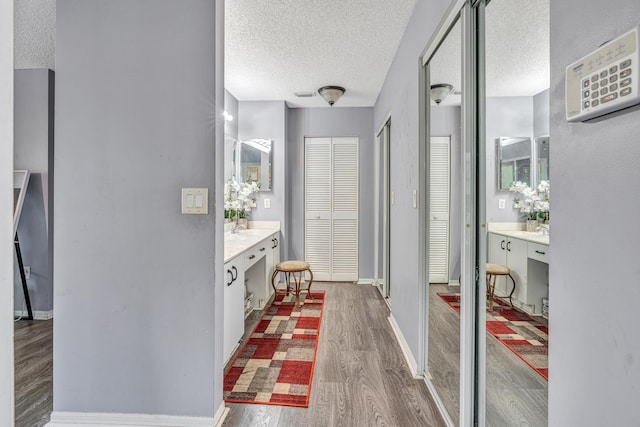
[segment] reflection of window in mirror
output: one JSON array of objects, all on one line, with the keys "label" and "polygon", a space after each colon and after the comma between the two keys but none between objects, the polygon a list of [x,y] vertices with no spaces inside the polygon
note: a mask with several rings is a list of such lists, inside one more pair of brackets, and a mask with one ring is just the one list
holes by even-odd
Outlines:
[{"label": "reflection of window in mirror", "polygon": [[498,175],[498,190],[508,190],[513,182],[518,181],[524,182],[531,187],[531,157],[532,149],[531,138],[521,137],[500,137],[496,142],[498,163],[497,167]]}]

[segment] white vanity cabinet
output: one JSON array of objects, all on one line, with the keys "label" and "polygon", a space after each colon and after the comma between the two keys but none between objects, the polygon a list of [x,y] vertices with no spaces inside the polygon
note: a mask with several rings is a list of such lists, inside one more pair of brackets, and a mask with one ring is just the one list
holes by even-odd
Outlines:
[{"label": "white vanity cabinet", "polygon": [[[498,231],[488,233],[488,262],[506,266],[510,269],[516,283],[516,289],[514,293],[514,304],[528,313],[537,315],[542,313],[542,299],[548,296],[548,278],[549,244],[540,241],[544,239],[548,240],[548,236],[541,236],[536,233],[529,233],[522,231]],[[502,296],[510,294],[512,283],[506,276],[498,276],[496,282],[496,295]]]},{"label": "white vanity cabinet", "polygon": [[[489,241],[488,262],[495,264],[507,266],[511,271],[516,283],[516,289],[514,293],[514,297],[522,301],[519,294],[522,290],[521,284],[527,282],[527,242],[502,235],[489,233]],[[513,285],[510,279],[505,276],[498,276],[496,282],[496,294],[501,296],[509,294]]]},{"label": "white vanity cabinet", "polygon": [[254,309],[262,310],[269,302],[273,294],[271,279],[275,266],[280,260],[280,241],[279,222],[277,226],[264,229],[254,228],[234,234],[229,233],[225,235],[224,329],[223,350],[225,359],[229,358],[244,334],[244,319]]},{"label": "white vanity cabinet", "polygon": [[237,257],[226,263],[224,267],[225,271],[224,296],[224,326],[223,353],[226,359],[231,356],[236,346],[244,334],[244,302],[245,296],[244,273],[244,265],[242,257]]}]

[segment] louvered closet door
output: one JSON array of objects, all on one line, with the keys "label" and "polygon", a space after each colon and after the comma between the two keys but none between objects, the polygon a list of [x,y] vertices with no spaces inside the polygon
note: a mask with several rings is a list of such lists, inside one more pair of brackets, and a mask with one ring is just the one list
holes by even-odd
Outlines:
[{"label": "louvered closet door", "polygon": [[358,138],[305,138],[305,259],[310,263],[315,280],[328,281],[358,281]]},{"label": "louvered closet door", "polygon": [[430,231],[429,254],[429,283],[449,283],[449,228],[450,168],[450,137],[431,137],[430,180]]},{"label": "louvered closet door", "polygon": [[331,239],[332,235],[331,228],[331,188],[332,182],[331,145],[331,138],[305,138],[305,260],[309,263],[314,275],[314,280],[331,281],[331,252],[332,244]]},{"label": "louvered closet door", "polygon": [[358,138],[332,138],[332,162],[333,166],[332,183],[332,238],[333,242],[332,259],[332,281],[358,281],[358,206],[359,200],[358,195],[359,191],[358,172]]}]

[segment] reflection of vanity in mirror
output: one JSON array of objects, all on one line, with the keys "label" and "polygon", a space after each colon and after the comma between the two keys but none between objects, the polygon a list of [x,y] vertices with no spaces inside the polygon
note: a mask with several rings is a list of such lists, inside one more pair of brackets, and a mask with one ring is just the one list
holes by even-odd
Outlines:
[{"label": "reflection of vanity in mirror", "polygon": [[273,141],[269,139],[258,139],[238,140],[226,134],[225,139],[225,174],[226,180],[234,177],[240,182],[260,182],[260,191],[267,191],[271,190],[272,184],[272,175]]}]

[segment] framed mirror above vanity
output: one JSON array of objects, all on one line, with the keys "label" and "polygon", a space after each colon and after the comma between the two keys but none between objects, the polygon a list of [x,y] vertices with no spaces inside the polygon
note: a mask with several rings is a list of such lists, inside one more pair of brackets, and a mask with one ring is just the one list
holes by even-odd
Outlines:
[{"label": "framed mirror above vanity", "polygon": [[497,180],[499,190],[508,190],[513,182],[517,181],[524,182],[531,187],[532,182],[531,169],[532,141],[530,137],[501,137],[496,140],[497,150]]},{"label": "framed mirror above vanity", "polygon": [[496,140],[497,161],[496,166],[498,190],[508,191],[512,183],[516,181],[523,182],[534,189],[542,180],[549,180],[549,136],[534,137],[536,138],[524,137],[501,137]]},{"label": "framed mirror above vanity", "polygon": [[270,191],[272,187],[272,170],[273,148],[273,140],[269,139],[257,139],[239,140],[227,135],[225,138],[225,179],[235,178],[239,182],[260,182],[260,191]]}]

